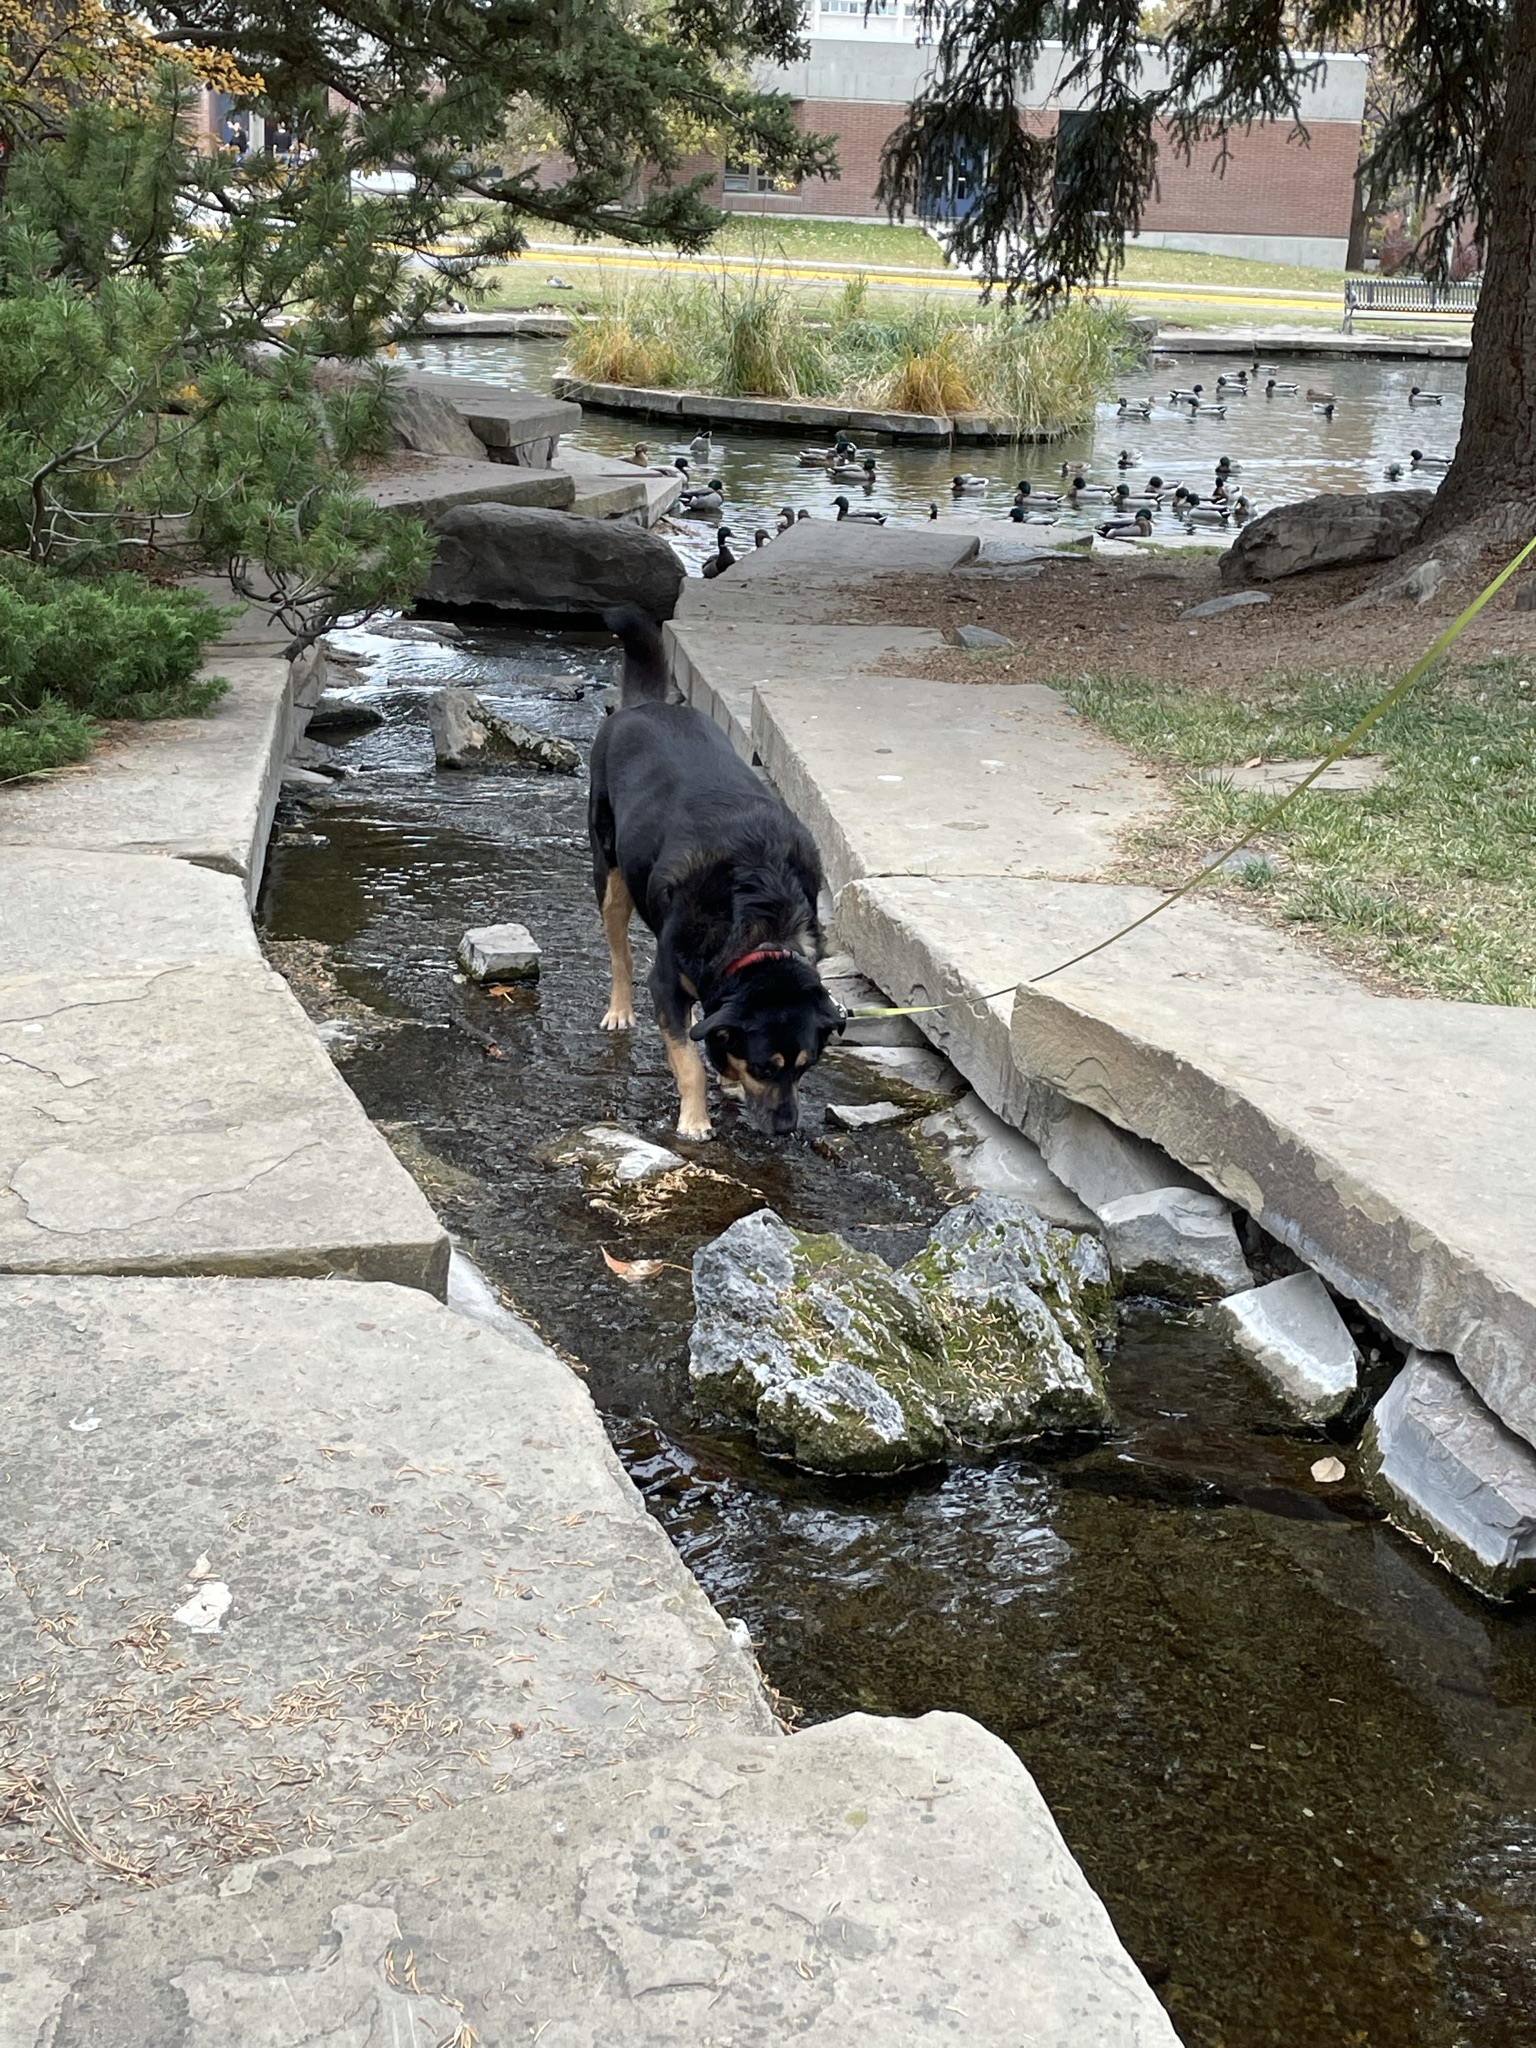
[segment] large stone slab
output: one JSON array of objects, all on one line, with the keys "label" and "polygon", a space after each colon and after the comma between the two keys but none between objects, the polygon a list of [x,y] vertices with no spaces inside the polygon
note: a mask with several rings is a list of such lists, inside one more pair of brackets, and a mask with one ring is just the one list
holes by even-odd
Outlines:
[{"label": "large stone slab", "polygon": [[1376,1407],[1361,1441],[1362,1464],[1371,1486],[1393,1523],[1425,1545],[1447,1568],[1492,1597],[1507,1598],[1536,1584],[1536,1456],[1528,1442],[1503,1426],[1457,1372],[1450,1358],[1414,1352]]},{"label": "large stone slab", "polygon": [[532,460],[531,451],[539,451],[532,466],[544,467],[559,436],[576,431],[580,423],[581,407],[544,394],[438,372],[412,370],[401,382],[447,399],[480,442],[499,455],[514,456],[524,450],[523,460]]},{"label": "large stone slab", "polygon": [[285,982],[263,965],[235,958],[198,964],[136,965],[96,972],[42,971],[0,981],[0,1270],[35,1273],[285,1274],[397,1280],[441,1293],[449,1244],[434,1214],[336,1071]]},{"label": "large stone slab", "polygon": [[482,502],[496,502],[564,510],[572,506],[576,487],[573,477],[560,470],[527,468],[481,459],[417,456],[408,467],[396,467],[386,474],[367,481],[360,487],[362,495],[381,508],[418,517],[429,524],[454,506]]},{"label": "large stone slab", "polygon": [[675,505],[685,484],[681,474],[664,475],[652,469],[641,469],[623,459],[598,455],[589,450],[567,449],[557,456],[556,472],[570,476],[573,494],[570,509],[582,516],[602,519],[624,517],[648,528]]},{"label": "large stone slab", "polygon": [[[1021,991],[1012,1030],[1020,1069],[1166,1148],[1407,1342],[1450,1354],[1499,1418],[1530,1441],[1536,1438],[1536,1115],[1528,1079],[1536,1069],[1536,1011],[1374,996],[1274,933],[1248,926],[1210,905],[1185,902],[1079,968]],[[1029,958],[1045,967],[1110,933],[1150,897],[1146,890],[1031,897]]]},{"label": "large stone slab", "polygon": [[292,2043],[541,2042],[561,2048],[842,2048],[857,2038],[888,2048],[937,2040],[1043,2048],[1177,2048],[1177,2036],[1082,1878],[1030,1778],[1003,1744],[960,1715],[934,1713],[912,1723],[853,1715],[790,1740],[713,1737],[570,1782],[467,1803],[346,1855],[318,1850],[233,1869],[218,1888],[184,1885],[134,1903],[18,1930],[6,1945],[7,1999],[19,2041],[97,2048],[154,2042],[158,2048],[292,2048]]},{"label": "large stone slab", "polygon": [[293,682],[286,659],[227,659],[217,650],[208,669],[230,682],[227,694],[205,717],[116,725],[88,762],[57,778],[0,789],[0,845],[164,854],[241,877],[252,903],[258,889],[282,768],[291,735]]},{"label": "large stone slab", "polygon": [[[7,1547],[24,1560],[0,1609],[7,1696],[9,1791],[4,1918],[42,1920],[61,1903],[128,1893],[261,1853],[371,1845],[426,1813],[536,1779],[541,1786],[723,1732],[770,1737],[774,1726],[749,1656],[709,1605],[620,1469],[581,1381],[541,1343],[492,1332],[409,1288],[317,1281],[0,1279]],[[201,1586],[205,1608],[225,1608],[216,1633],[197,1633],[181,1615]],[[126,2025],[113,2039],[157,2044],[175,2033]],[[149,1922],[133,1915],[137,1940],[173,1961]],[[263,2039],[230,2019],[220,2043]]]},{"label": "large stone slab", "polygon": [[664,540],[628,523],[577,517],[569,513],[485,502],[454,507],[432,524],[437,551],[418,595],[436,604],[598,616],[613,606],[633,603],[658,619],[670,617],[685,579],[681,562]]},{"label": "large stone slab", "polygon": [[787,625],[844,624],[852,607],[865,608],[871,595],[866,580],[883,575],[944,574],[975,557],[980,543],[973,532],[953,532],[939,526],[896,527],[813,519],[798,523],[764,548],[745,555],[728,576],[709,581],[690,579],[679,602],[677,620],[688,625],[723,621],[777,628]]},{"label": "large stone slab", "polygon": [[111,968],[216,960],[258,962],[260,956],[240,879],[162,856],[124,856],[45,847],[0,847],[0,971],[9,976],[56,972],[86,976]]},{"label": "large stone slab", "polygon": [[942,634],[930,628],[831,625],[812,627],[789,623],[778,628],[716,619],[704,625],[689,625],[676,618],[665,629],[672,678],[684,696],[725,730],[739,754],[750,760],[753,752],[752,722],[754,694],[759,686],[800,680],[819,685],[834,677],[878,671],[895,657],[921,654],[944,647]]},{"label": "large stone slab", "polygon": [[1071,712],[1056,692],[1040,685],[974,685],[864,673],[855,678],[757,687],[752,718],[753,743],[772,782],[817,839],[834,893],[855,878],[887,874],[951,877],[1094,874],[1115,858],[1119,833],[1154,818],[1164,804],[1157,779]]}]

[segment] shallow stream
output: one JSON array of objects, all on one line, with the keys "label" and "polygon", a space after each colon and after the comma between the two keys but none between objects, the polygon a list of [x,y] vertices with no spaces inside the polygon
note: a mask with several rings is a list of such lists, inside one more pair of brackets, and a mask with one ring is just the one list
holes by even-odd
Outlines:
[{"label": "shallow stream", "polygon": [[[492,1280],[585,1374],[621,1458],[717,1605],[749,1623],[767,1678],[808,1722],[846,1712],[966,1711],[1009,1742],[1036,1777],[1068,1841],[1190,2048],[1532,2048],[1536,2028],[1536,1613],[1496,1611],[1463,1593],[1344,1487],[1321,1491],[1308,1476],[1320,1446],[1294,1429],[1194,1311],[1132,1310],[1109,1374],[1120,1426],[1108,1443],[1042,1446],[876,1486],[823,1483],[764,1460],[745,1439],[701,1431],[690,1412],[683,1366],[692,1304],[686,1265],[696,1244],[763,1199],[799,1226],[835,1227],[899,1260],[952,1198],[901,1130],[822,1133],[821,1105],[879,1095],[853,1061],[829,1059],[808,1081],[808,1132],[786,1145],[755,1137],[725,1105],[717,1142],[688,1149],[714,1173],[685,1209],[625,1215],[596,1206],[573,1169],[541,1164],[540,1147],[578,1125],[604,1119],[670,1144],[673,1093],[655,1030],[604,1034],[605,955],[591,899],[580,778],[434,771],[423,693],[449,679],[478,687],[539,728],[589,740],[612,656],[571,636],[477,633],[458,651],[358,639],[381,657],[367,672],[387,723],[340,751],[356,775],[281,819],[261,903],[265,938],[311,988],[333,973],[363,1034],[343,1060],[346,1077]],[[453,949],[468,926],[523,919],[545,948],[538,989],[502,1000],[454,980]],[[609,1273],[599,1248],[675,1264],[639,1288]]]}]

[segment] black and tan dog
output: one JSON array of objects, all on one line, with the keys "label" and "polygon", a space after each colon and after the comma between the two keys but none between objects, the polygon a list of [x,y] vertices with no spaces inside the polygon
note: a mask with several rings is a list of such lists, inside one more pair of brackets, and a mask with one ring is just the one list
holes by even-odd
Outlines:
[{"label": "black and tan dog", "polygon": [[[604,619],[625,649],[621,706],[597,735],[592,753],[589,817],[595,884],[611,958],[611,994],[603,1028],[624,1030],[634,1023],[629,921],[636,910],[658,939],[650,989],[681,1100],[677,1131],[686,1138],[710,1136],[705,1069],[696,1045],[702,1041],[727,1093],[739,1097],[753,1126],[774,1136],[793,1132],[799,1120],[798,1084],[844,1021],[816,971],[822,942],[816,907],[823,876],[815,846],[799,821],[736,755],[717,726],[691,707],[670,703],[659,630],[645,614],[625,607]],[[703,1020],[689,1026],[697,1002]]]}]

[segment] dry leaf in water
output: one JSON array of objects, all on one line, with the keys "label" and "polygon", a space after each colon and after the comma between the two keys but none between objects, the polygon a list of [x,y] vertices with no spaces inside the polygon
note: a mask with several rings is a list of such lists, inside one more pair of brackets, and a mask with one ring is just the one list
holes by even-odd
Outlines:
[{"label": "dry leaf in water", "polygon": [[1343,1461],[1335,1456],[1326,1456],[1313,1463],[1310,1469],[1312,1478],[1319,1484],[1332,1484],[1343,1480],[1347,1474],[1347,1469]]},{"label": "dry leaf in water", "polygon": [[669,1262],[645,1258],[630,1260],[619,1259],[610,1254],[605,1247],[600,1247],[606,1265],[611,1272],[629,1285],[639,1285],[651,1279],[664,1270],[670,1270],[686,1272],[688,1268]]}]

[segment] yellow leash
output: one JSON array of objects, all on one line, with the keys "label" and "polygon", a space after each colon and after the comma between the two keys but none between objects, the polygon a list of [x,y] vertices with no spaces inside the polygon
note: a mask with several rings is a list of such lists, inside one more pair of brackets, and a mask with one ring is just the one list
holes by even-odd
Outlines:
[{"label": "yellow leash", "polygon": [[[1359,721],[1288,793],[1265,812],[1244,835],[1154,906],[1102,940],[1030,978],[1025,985],[1041,983],[1108,949],[1184,898],[1271,827],[1326,770],[1347,753],[1422,679],[1479,613],[1536,550],[1535,535],[1437,638],[1405,675],[1370,708]],[[915,1015],[967,1006],[977,1015],[984,1004],[1013,992],[1019,984],[1014,982],[980,997],[958,997],[942,1003],[897,1007],[844,1010],[846,1022]]]}]

